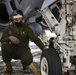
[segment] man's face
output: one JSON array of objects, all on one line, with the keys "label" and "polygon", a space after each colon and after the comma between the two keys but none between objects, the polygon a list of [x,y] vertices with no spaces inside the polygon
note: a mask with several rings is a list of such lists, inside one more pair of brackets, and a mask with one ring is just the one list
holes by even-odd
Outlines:
[{"label": "man's face", "polygon": [[22,18],[17,18],[13,19],[13,22],[21,22],[22,20]]},{"label": "man's face", "polygon": [[22,16],[18,14],[18,15],[11,17],[13,18],[13,22],[21,22],[23,18]]},{"label": "man's face", "polygon": [[22,21],[23,17],[22,16],[18,14],[18,15],[11,17],[13,18],[13,22],[15,26],[19,27],[22,26]]}]

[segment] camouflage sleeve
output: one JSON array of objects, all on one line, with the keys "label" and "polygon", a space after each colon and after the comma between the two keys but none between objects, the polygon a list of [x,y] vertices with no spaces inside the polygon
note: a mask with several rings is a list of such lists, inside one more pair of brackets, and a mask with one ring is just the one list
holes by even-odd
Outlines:
[{"label": "camouflage sleeve", "polygon": [[42,50],[45,48],[44,44],[42,42],[35,34],[31,28],[28,28],[28,35],[31,40]]},{"label": "camouflage sleeve", "polygon": [[9,41],[8,36],[8,28],[5,28],[2,35],[1,39],[1,43]]}]

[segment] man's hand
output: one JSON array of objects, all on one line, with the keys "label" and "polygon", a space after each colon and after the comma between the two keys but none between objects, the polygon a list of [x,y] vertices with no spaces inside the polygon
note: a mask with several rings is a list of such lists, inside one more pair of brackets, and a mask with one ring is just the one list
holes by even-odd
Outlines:
[{"label": "man's hand", "polygon": [[9,40],[15,44],[19,44],[20,43],[19,39],[14,36],[9,36]]}]

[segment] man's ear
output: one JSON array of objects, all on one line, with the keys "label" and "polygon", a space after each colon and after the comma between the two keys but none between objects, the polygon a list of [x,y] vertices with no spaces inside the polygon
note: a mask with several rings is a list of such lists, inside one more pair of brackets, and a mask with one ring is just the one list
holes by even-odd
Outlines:
[{"label": "man's ear", "polygon": [[9,20],[13,22],[13,17],[9,17]]}]

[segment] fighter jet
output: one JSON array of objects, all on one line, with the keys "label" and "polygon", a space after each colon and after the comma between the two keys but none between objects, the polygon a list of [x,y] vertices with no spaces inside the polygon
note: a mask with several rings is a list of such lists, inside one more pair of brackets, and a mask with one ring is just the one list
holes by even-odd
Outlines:
[{"label": "fighter jet", "polygon": [[[37,35],[40,35],[43,29],[49,28],[47,25],[47,24],[43,18],[42,13],[41,15],[42,10],[43,10],[48,7],[50,8],[48,9],[50,9],[57,20],[58,21],[60,21],[59,9],[61,9],[61,0],[0,0],[0,31],[7,26],[11,24],[10,18],[9,18],[14,11],[18,11],[18,10],[22,12],[24,17],[23,22],[26,22],[34,31]],[[43,59],[41,62],[41,67],[42,65],[41,70],[41,75],[61,75],[61,65],[60,61],[59,56],[58,56],[56,51],[54,51],[54,48],[52,52],[54,52],[52,53],[56,54],[56,60],[54,56],[52,56],[53,54],[52,55],[48,48],[48,52],[46,52],[44,51],[41,57],[41,59]],[[51,57],[48,55],[46,54],[50,54],[51,55]],[[53,62],[50,61],[51,58]],[[54,58],[54,62],[53,60]]]}]

